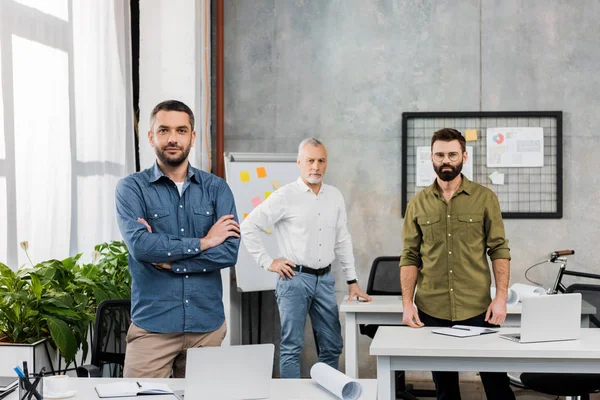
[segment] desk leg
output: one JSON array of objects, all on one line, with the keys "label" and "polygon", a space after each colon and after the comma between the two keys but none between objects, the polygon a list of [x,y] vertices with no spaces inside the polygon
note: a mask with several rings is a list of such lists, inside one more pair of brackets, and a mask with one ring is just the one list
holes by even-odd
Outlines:
[{"label": "desk leg", "polygon": [[391,368],[391,358],[388,356],[377,356],[377,390],[378,394],[377,399],[380,400],[395,400],[395,385],[394,372]]},{"label": "desk leg", "polygon": [[345,330],[346,335],[345,340],[345,372],[350,378],[358,379],[358,344],[356,318],[356,313],[350,312],[346,313]]}]

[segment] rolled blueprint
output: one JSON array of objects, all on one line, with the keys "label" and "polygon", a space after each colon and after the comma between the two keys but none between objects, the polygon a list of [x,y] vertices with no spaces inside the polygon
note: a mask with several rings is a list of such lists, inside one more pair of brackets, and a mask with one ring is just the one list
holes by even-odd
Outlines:
[{"label": "rolled blueprint", "polygon": [[325,389],[340,399],[345,400],[359,400],[362,393],[362,386],[351,378],[337,370],[322,362],[318,362],[311,367],[310,374],[311,378],[318,384]]},{"label": "rolled blueprint", "polygon": [[516,292],[520,302],[523,298],[528,297],[537,296],[546,294],[544,288],[537,286],[519,283],[516,283],[511,286],[512,290]]},{"label": "rolled blueprint", "polygon": [[[519,297],[518,293],[511,288],[508,289],[507,306],[509,306],[516,305],[519,301]],[[491,298],[495,298],[496,292],[496,288],[491,286],[490,290]]]}]

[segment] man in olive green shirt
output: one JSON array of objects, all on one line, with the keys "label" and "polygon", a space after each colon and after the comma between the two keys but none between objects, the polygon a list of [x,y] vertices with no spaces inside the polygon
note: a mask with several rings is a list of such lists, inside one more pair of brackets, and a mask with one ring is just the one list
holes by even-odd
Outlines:
[{"label": "man in olive green shirt", "polygon": [[[408,204],[403,229],[404,248],[400,264],[403,299],[403,322],[413,328],[425,326],[449,326],[457,324],[476,326],[496,326],[504,322],[506,315],[506,303],[510,270],[510,253],[505,235],[501,212],[496,195],[489,189],[470,181],[461,174],[463,163],[467,161],[466,142],[461,133],[454,129],[444,128],[434,133],[431,141],[432,151],[431,157],[437,177],[434,183],[417,194]],[[481,377],[488,399],[514,399],[506,373],[482,373]],[[458,372],[432,372],[438,399],[460,399]],[[487,256],[492,260],[497,295],[492,300],[490,296],[491,277]]]}]

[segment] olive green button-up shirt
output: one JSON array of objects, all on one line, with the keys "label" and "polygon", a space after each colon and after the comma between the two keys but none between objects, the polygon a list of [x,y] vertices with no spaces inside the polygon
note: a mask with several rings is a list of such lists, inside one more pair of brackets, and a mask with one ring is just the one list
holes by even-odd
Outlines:
[{"label": "olive green button-up shirt", "polygon": [[486,255],[486,250],[491,260],[500,259],[511,259],[497,196],[490,189],[470,181],[463,175],[461,184],[449,202],[446,201],[436,182],[416,195],[408,204],[403,227],[403,238],[404,248],[399,267],[414,265],[419,268],[415,303],[420,310],[434,317],[455,321],[465,320],[485,312],[491,301],[490,293],[491,275]]}]

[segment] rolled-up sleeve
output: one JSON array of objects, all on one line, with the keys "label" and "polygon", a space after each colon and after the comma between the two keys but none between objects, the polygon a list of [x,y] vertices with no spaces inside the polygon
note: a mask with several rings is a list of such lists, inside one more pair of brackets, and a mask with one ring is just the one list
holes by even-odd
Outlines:
[{"label": "rolled-up sleeve", "polygon": [[406,210],[402,233],[403,241],[403,249],[399,267],[414,265],[420,267],[422,263],[421,255],[420,251],[422,238],[422,233],[417,223],[416,217],[412,203],[409,203]]},{"label": "rolled-up sleeve", "polygon": [[506,237],[500,208],[498,200],[495,194],[492,193],[487,203],[485,210],[485,219],[486,245],[488,248],[488,255],[492,261],[498,259],[511,259],[510,251]]}]

